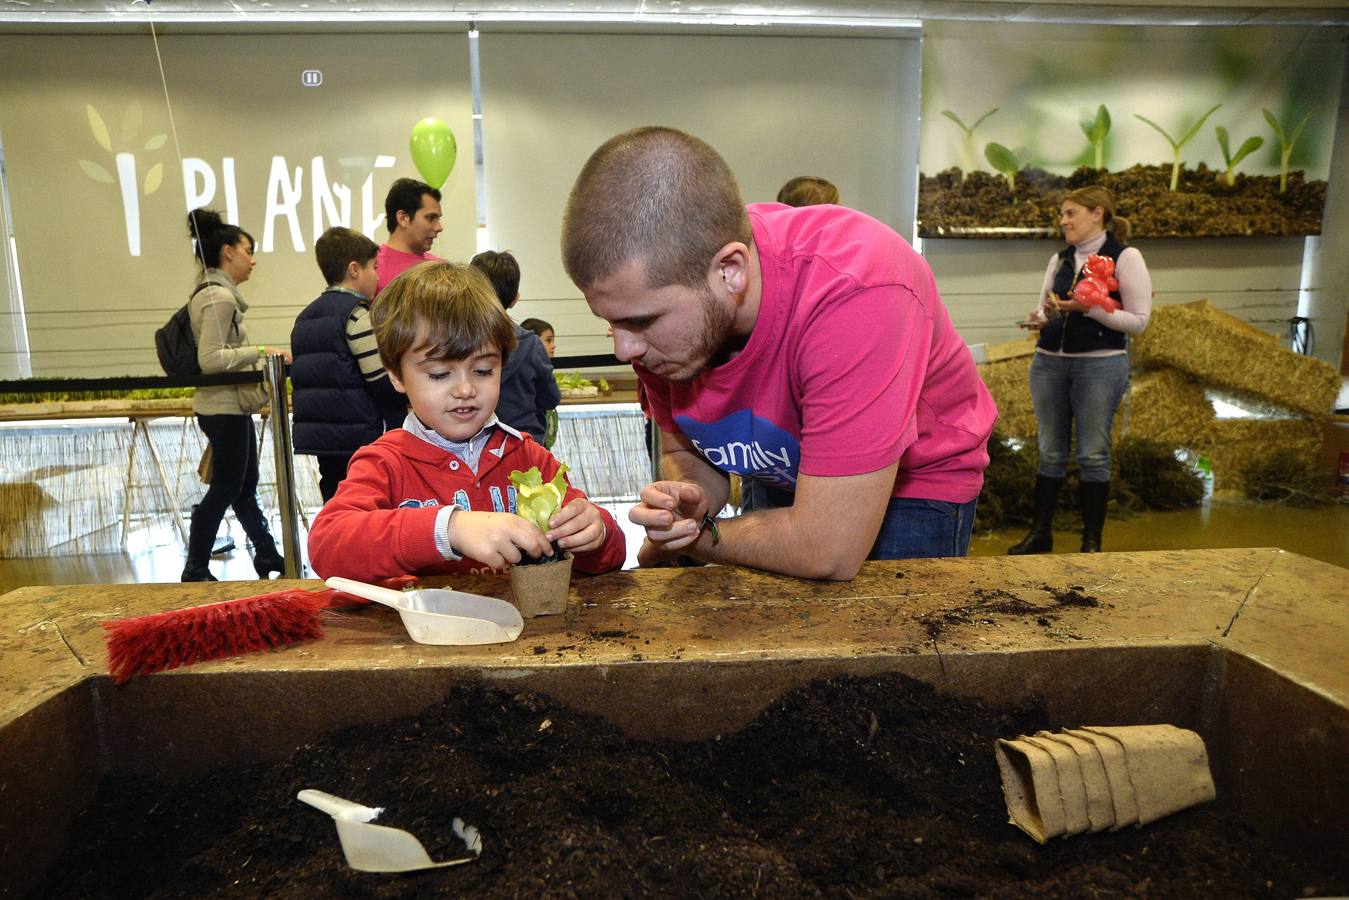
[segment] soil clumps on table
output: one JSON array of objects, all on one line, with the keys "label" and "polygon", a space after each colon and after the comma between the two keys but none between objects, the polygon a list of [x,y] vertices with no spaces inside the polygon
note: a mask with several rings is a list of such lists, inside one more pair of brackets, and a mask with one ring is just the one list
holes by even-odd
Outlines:
[{"label": "soil clumps on table", "polygon": [[[106,777],[90,807],[75,823],[68,850],[33,897],[535,897],[732,896],[785,897],[1103,897],[1292,896],[1349,892],[1349,870],[1316,871],[1278,856],[1216,803],[1188,810],[1143,829],[1076,837],[1039,848],[1008,822],[992,746],[995,738],[1083,724],[1051,721],[1035,707],[1003,708],[938,694],[931,686],[898,675],[820,681],[785,695],[738,732],[695,742],[630,740],[609,722],[570,710],[543,696],[463,683],[418,717],[345,729],[301,748],[283,763],[234,765],[170,786],[144,778]],[[464,855],[450,825],[456,816],[481,830],[484,850],[477,862],[404,876],[364,874],[346,868],[331,818],[294,800],[303,788],[317,788],[387,812],[375,822],[411,830],[437,860]]]}]

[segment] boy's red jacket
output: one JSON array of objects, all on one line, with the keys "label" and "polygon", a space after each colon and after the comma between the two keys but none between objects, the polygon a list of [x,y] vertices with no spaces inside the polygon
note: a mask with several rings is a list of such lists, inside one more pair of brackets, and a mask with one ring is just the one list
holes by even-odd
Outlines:
[{"label": "boy's red jacket", "polygon": [[[451,504],[474,511],[515,512],[515,491],[509,480],[510,471],[538,467],[545,482],[553,478],[561,464],[529,435],[517,436],[498,428],[482,451],[476,476],[460,458],[400,428],[390,431],[355,454],[336,495],[326,503],[311,527],[308,544],[311,565],[320,577],[341,576],[369,582],[398,575],[479,574],[493,571],[483,563],[470,558],[445,560],[435,545],[434,524],[440,507]],[[625,536],[608,510],[598,507],[608,535],[598,550],[575,554],[574,567],[580,571],[595,574],[620,568],[626,557]],[[563,504],[586,494],[569,486]]]}]

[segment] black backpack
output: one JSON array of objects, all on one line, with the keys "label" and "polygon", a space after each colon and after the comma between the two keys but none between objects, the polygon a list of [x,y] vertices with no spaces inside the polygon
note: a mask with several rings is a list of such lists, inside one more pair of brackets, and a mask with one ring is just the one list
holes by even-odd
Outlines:
[{"label": "black backpack", "polygon": [[[167,375],[175,377],[187,377],[201,374],[197,352],[197,343],[192,330],[189,310],[191,298],[188,303],[175,312],[166,323],[155,332],[155,345],[160,364]],[[197,286],[192,293],[192,297],[209,285],[204,283]]]}]

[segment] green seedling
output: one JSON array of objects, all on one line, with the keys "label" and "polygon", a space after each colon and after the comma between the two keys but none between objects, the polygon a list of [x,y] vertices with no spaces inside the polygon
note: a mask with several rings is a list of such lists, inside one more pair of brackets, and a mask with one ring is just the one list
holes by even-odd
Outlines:
[{"label": "green seedling", "polygon": [[535,525],[545,534],[549,528],[548,522],[561,507],[568,487],[565,477],[568,468],[564,463],[550,482],[543,482],[539,467],[533,467],[527,471],[513,470],[509,477],[516,490],[516,514]]},{"label": "green seedling", "polygon": [[1085,118],[1081,120],[1080,127],[1094,148],[1095,156],[1095,169],[1104,170],[1104,151],[1105,139],[1111,128],[1111,119],[1107,109],[1104,105],[1100,105],[1094,118]]},{"label": "green seedling", "polygon": [[985,157],[992,166],[1005,177],[1008,183],[1010,192],[1015,193],[1015,177],[1020,167],[1019,161],[1013,152],[1004,146],[995,142],[990,142],[985,147]]},{"label": "green seedling", "polygon": [[1234,155],[1230,150],[1229,135],[1225,127],[1219,126],[1215,129],[1218,142],[1223,155],[1226,166],[1224,181],[1231,187],[1235,182],[1235,168],[1242,160],[1260,148],[1263,144],[1263,138],[1256,136],[1246,139]]},{"label": "green seedling", "polygon": [[1277,119],[1268,109],[1262,109],[1266,121],[1270,125],[1281,145],[1280,166],[1280,193],[1286,193],[1289,164],[1294,145],[1310,119],[1311,111],[1305,115],[1289,137],[1286,136]]},{"label": "green seedling", "polygon": [[593,382],[583,376],[578,372],[555,372],[554,377],[560,388],[567,389],[577,389],[595,386]]},{"label": "green seedling", "polygon": [[986,120],[999,110],[995,107],[967,126],[953,111],[943,109],[942,114],[956,124],[961,130],[963,134],[961,158],[962,179],[967,172],[974,170],[974,131]]},{"label": "green seedling", "polygon": [[1220,104],[1212,107],[1201,117],[1179,141],[1172,138],[1170,134],[1159,125],[1151,120],[1139,114],[1134,114],[1136,118],[1155,129],[1166,139],[1173,149],[1173,164],[1169,190],[1173,192],[1177,190],[1182,163],[1181,158],[1181,149],[1196,136],[1207,118],[1220,108]]}]

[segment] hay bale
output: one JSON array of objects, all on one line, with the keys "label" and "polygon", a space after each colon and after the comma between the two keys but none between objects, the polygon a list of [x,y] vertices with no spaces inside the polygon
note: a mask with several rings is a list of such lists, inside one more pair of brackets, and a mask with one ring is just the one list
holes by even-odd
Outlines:
[{"label": "hay bale", "polygon": [[1158,368],[1135,373],[1131,388],[1131,415],[1129,423],[1129,435],[1144,440],[1179,446],[1193,447],[1201,440],[1204,428],[1214,419],[1214,409],[1202,386],[1183,372],[1170,368]]},{"label": "hay bale", "polygon": [[1145,367],[1173,367],[1215,387],[1257,397],[1286,410],[1313,416],[1323,416],[1331,411],[1340,387],[1340,375],[1327,362],[1286,351],[1274,338],[1213,307],[1206,301],[1190,304],[1161,307],[1154,310],[1147,329],[1132,341],[1134,362]]},{"label": "hay bale", "polygon": [[1215,489],[1244,491],[1247,471],[1268,466],[1275,457],[1291,454],[1313,466],[1319,465],[1323,440],[1322,425],[1318,420],[1285,418],[1281,419],[1214,419],[1204,430],[1198,450],[1212,459]]},{"label": "hay bale", "polygon": [[996,427],[997,434],[1033,442],[1037,431],[1037,424],[1029,387],[1029,369],[1032,355],[995,362],[980,364],[977,368],[998,407],[999,417]]}]

